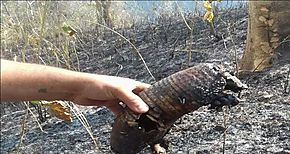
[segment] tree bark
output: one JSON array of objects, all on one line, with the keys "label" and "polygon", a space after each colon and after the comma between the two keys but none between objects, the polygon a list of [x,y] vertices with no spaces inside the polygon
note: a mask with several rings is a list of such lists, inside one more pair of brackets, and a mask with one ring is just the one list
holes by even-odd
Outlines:
[{"label": "tree bark", "polygon": [[290,57],[290,53],[289,48],[282,52],[281,49],[283,43],[283,39],[289,38],[290,30],[290,1],[249,1],[249,13],[248,28],[247,37],[246,50],[240,62],[240,71],[259,71],[271,65],[279,53],[281,57]]}]

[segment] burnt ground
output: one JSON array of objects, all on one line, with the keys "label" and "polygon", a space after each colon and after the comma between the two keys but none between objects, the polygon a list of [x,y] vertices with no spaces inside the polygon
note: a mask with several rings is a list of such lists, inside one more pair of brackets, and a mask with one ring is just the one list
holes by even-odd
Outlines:
[{"label": "burnt ground", "polygon": [[[176,122],[174,126],[165,138],[169,143],[167,152],[172,154],[179,153],[222,153],[224,148],[225,153],[290,153],[290,115],[289,76],[290,66],[289,62],[278,63],[262,72],[246,75],[242,79],[250,88],[242,92],[241,97],[243,101],[237,106],[231,108],[227,111],[221,112],[210,110],[205,107],[184,116]],[[245,10],[237,10],[233,9],[220,14],[216,23],[216,30],[225,39],[219,40],[211,37],[207,25],[199,18],[187,16],[188,21],[194,28],[193,37],[190,37],[190,33],[181,17],[177,16],[161,18],[152,23],[139,23],[127,29],[116,30],[128,39],[137,47],[156,80],[160,79],[187,67],[188,61],[188,50],[193,50],[189,66],[203,62],[213,62],[222,64],[230,70],[234,70],[235,50],[239,59],[245,48],[247,21],[247,14]],[[75,117],[73,123],[66,123],[53,117],[41,124],[45,132],[41,132],[32,115],[28,114],[24,127],[25,131],[20,146],[22,124],[26,114],[26,110],[18,110],[18,111],[1,107],[1,153],[12,153],[18,150],[22,153],[110,153],[109,138],[112,124],[115,118],[113,114],[105,108],[89,107],[81,109],[89,122],[94,135],[100,145],[100,149],[96,150],[92,140],[83,126]],[[82,41],[77,43],[77,53],[80,60],[80,71],[126,77],[149,83],[155,82],[150,76],[134,49],[125,41],[115,34],[108,31],[103,35],[95,35],[94,31],[84,33],[80,37]],[[149,153],[151,148],[146,148],[140,153]],[[75,64],[76,59],[72,56]]]}]

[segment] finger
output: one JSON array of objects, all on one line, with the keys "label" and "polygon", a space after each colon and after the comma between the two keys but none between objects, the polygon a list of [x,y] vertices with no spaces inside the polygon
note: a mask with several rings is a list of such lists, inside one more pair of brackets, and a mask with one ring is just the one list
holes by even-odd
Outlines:
[{"label": "finger", "polygon": [[147,88],[143,87],[138,86],[132,90],[133,93],[138,94],[142,91],[146,89]]},{"label": "finger", "polygon": [[148,111],[149,109],[148,105],[146,103],[145,104],[141,98],[132,92],[128,90],[124,89],[117,89],[115,93],[115,96],[121,100],[132,110],[138,113],[144,113]]},{"label": "finger", "polygon": [[117,105],[108,107],[116,116],[117,114],[118,116],[119,112],[120,114],[123,108]]},{"label": "finger", "polygon": [[85,106],[105,106],[111,110],[115,115],[119,114],[122,110],[123,109],[121,105],[118,104],[119,101],[118,100],[112,101],[103,101],[88,99],[78,99],[80,100],[75,100],[74,103]]},{"label": "finger", "polygon": [[95,100],[84,98],[86,99],[82,98],[78,98],[72,101],[74,102],[74,103],[85,106],[102,106],[103,104],[103,102]]},{"label": "finger", "polygon": [[105,106],[111,110],[115,115],[119,114],[123,109],[123,108],[119,103],[121,102],[118,100],[112,100],[108,101],[104,101],[104,106]]},{"label": "finger", "polygon": [[139,84],[138,87],[148,88],[152,85],[145,83],[139,82],[140,86]]},{"label": "finger", "polygon": [[75,99],[73,102],[80,105],[87,106],[104,106],[108,107],[109,106],[113,106],[114,103],[111,102],[115,102],[116,106],[117,105],[119,104],[117,103],[121,101],[113,100],[107,101],[101,100],[97,100],[85,98],[81,98],[79,99]]},{"label": "finger", "polygon": [[151,85],[150,84],[142,83],[140,81],[140,84],[136,86],[133,90],[133,93],[137,94],[146,89],[150,87]]}]

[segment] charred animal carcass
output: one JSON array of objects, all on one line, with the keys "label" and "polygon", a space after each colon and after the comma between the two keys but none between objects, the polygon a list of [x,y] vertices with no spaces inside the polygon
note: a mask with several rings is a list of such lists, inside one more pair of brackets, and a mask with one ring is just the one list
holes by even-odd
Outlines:
[{"label": "charred animal carcass", "polygon": [[238,92],[245,88],[247,88],[246,85],[241,83],[239,79],[227,72],[220,66],[208,63],[203,63],[198,65],[176,73],[157,82],[140,93],[139,96],[148,104],[150,108],[148,112],[143,114],[137,114],[127,108],[121,113],[117,117],[113,126],[110,142],[111,142],[111,147],[114,152],[124,154],[131,154],[139,152],[145,147],[156,143],[163,138],[175,121],[183,115],[196,110],[201,106],[210,105],[210,108],[217,108],[226,105],[233,106],[239,103],[238,98],[235,97],[234,92]]}]

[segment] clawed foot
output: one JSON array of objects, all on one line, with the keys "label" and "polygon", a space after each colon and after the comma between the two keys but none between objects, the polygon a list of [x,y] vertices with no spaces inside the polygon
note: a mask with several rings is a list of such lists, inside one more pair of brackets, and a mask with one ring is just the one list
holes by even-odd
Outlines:
[{"label": "clawed foot", "polygon": [[246,89],[248,88],[246,84],[244,84],[235,76],[234,76],[227,72],[224,72],[223,75],[226,81],[226,85],[223,93],[217,96],[215,100],[211,103],[209,109],[214,109],[218,110],[222,108],[224,106],[234,106],[238,104],[239,104],[239,100],[235,95],[234,93],[238,93],[244,89]]},{"label": "clawed foot", "polygon": [[159,144],[154,144],[152,148],[153,154],[166,154],[166,152],[165,148],[164,148],[158,143]]},{"label": "clawed foot", "polygon": [[239,99],[237,98],[232,94],[223,94],[219,96],[218,96],[216,100],[210,104],[209,110],[210,109],[214,109],[218,110],[224,106],[234,106],[238,104],[239,104]]}]

